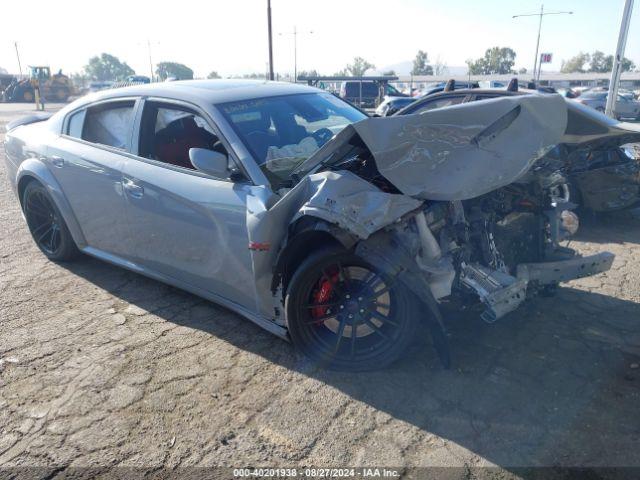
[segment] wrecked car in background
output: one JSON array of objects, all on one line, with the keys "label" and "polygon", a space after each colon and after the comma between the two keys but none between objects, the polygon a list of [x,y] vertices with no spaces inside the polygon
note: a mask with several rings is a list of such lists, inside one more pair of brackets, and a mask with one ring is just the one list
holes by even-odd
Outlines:
[{"label": "wrecked car in background", "polygon": [[[428,326],[441,359],[448,364],[449,354],[440,304],[444,299],[463,305],[478,304],[484,321],[493,322],[513,311],[536,292],[552,290],[559,283],[609,270],[614,256],[606,252],[584,257],[559,243],[577,231],[578,221],[567,199],[563,175],[549,165],[538,162],[557,145],[640,137],[622,124],[611,124],[571,107],[558,95],[512,96],[398,117],[370,118],[334,96],[313,88],[269,82],[189,81],[130,87],[96,94],[76,101],[48,119],[29,117],[9,125],[6,143],[8,173],[34,239],[41,251],[52,260],[69,260],[80,251],[184,289],[228,307],[283,338],[290,338],[296,347],[322,366],[350,370],[380,369],[400,357],[414,340],[421,322]],[[579,130],[567,128],[577,114]]]},{"label": "wrecked car in background", "polygon": [[[630,140],[625,136],[615,135],[611,137],[604,134],[610,126],[615,126],[619,123],[599,113],[593,113],[575,102],[570,102],[569,111],[572,120],[567,124],[568,134],[575,130],[585,134],[578,143],[562,143],[552,149],[546,157],[546,161],[553,164],[565,176],[571,202],[595,212],[604,212],[628,209],[640,206],[640,162],[637,155],[632,153],[632,149],[622,147]],[[397,115],[413,114],[457,104],[488,100],[500,97],[517,96],[533,94],[532,90],[464,89],[435,94],[421,99],[397,112]],[[590,128],[594,131],[589,134],[586,126],[579,124],[582,118],[594,118]]]}]

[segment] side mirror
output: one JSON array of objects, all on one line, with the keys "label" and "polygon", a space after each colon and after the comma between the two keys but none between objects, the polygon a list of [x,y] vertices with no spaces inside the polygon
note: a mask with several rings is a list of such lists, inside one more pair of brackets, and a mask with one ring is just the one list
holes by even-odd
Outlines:
[{"label": "side mirror", "polygon": [[189,153],[189,157],[192,165],[199,171],[206,173],[215,177],[224,179],[229,178],[231,172],[230,171],[228,165],[228,156],[219,152],[201,148],[190,148]]}]

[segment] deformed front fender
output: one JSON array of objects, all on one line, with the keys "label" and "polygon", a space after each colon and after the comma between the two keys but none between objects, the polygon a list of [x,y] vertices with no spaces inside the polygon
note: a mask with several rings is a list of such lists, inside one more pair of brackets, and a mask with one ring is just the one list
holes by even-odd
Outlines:
[{"label": "deformed front fender", "polygon": [[58,182],[42,160],[32,157],[21,162],[17,170],[15,182],[20,197],[19,200],[22,206],[21,194],[24,190],[27,181],[35,180],[41,183],[48,191],[61,214],[77,246],[82,249],[87,243],[75,215]]},{"label": "deformed front fender", "polygon": [[248,235],[252,250],[252,258],[257,290],[257,308],[268,317],[279,316],[278,309],[274,312],[273,304],[274,284],[280,284],[277,269],[280,253],[286,247],[290,225],[309,217],[321,220],[335,226],[334,236],[341,236],[337,232],[342,231],[359,239],[365,239],[377,231],[397,221],[404,215],[422,206],[423,202],[400,194],[385,193],[370,183],[350,171],[325,171],[307,176],[274,203],[254,196],[248,198],[247,223]]}]

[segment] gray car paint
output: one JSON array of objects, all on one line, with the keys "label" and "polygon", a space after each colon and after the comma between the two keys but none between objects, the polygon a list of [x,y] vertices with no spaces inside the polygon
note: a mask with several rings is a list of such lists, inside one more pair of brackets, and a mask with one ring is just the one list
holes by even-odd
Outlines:
[{"label": "gray car paint", "polygon": [[130,260],[130,253],[125,240],[129,237],[125,220],[126,208],[122,185],[122,169],[126,158],[112,150],[95,148],[89,144],[73,140],[65,136],[58,136],[49,143],[45,162],[63,191],[78,222],[81,226],[87,244],[104,251]]},{"label": "gray car paint", "polygon": [[[102,92],[71,104],[46,122],[18,127],[8,134],[9,147],[17,152],[9,162],[29,166],[11,178],[14,188],[23,176],[32,174],[46,183],[50,191],[61,192],[54,197],[68,223],[78,223],[88,240],[78,246],[87,253],[185,289],[233,309],[282,337],[287,331],[269,321],[277,317],[270,288],[276,254],[285,239],[288,225],[302,216],[313,216],[337,225],[363,239],[421,205],[422,198],[464,199],[509,183],[528,169],[564,131],[563,110],[559,101],[552,96],[505,99],[454,107],[423,115],[363,121],[344,130],[317,152],[308,163],[315,167],[332,156],[357,133],[371,149],[383,172],[403,193],[416,196],[387,194],[347,171],[311,173],[288,192],[273,192],[261,171],[215,108],[216,103],[276,95],[314,92],[319,90],[287,84],[246,82],[176,82],[169,85],[147,85]],[[101,248],[91,240],[108,228],[107,224],[79,221],[75,200],[66,209],[67,191],[75,187],[36,173],[43,164],[51,172],[52,137],[60,138],[66,115],[94,102],[125,97],[174,99],[200,108],[222,133],[232,157],[247,173],[252,183],[226,183],[199,173],[156,164],[136,156],[135,144],[128,153],[89,144],[91,162],[76,167],[86,169],[89,180],[105,187],[97,191],[87,187],[79,196],[95,205],[96,213],[112,207],[105,195],[117,202],[129,180],[143,189],[143,198],[126,198],[128,226],[120,239],[127,252],[120,252],[121,245]],[[123,168],[119,183],[111,170],[95,164],[105,150],[120,156],[109,168]],[[522,148],[510,133],[524,134],[521,119],[534,123],[527,133],[533,139]],[[248,242],[267,244],[269,248],[248,250]],[[185,251],[174,248],[176,243],[195,242]],[[446,163],[456,166],[445,180]],[[489,168],[494,172],[486,181],[479,180]],[[473,175],[462,175],[470,163]],[[428,132],[433,124],[437,135]],[[499,161],[490,168],[486,162]],[[39,136],[37,129],[48,132]],[[84,145],[88,142],[69,140]]]}]

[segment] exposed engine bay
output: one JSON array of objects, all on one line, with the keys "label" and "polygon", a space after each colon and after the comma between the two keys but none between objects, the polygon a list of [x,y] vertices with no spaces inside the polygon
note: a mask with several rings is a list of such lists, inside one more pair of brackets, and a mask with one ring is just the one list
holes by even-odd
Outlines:
[{"label": "exposed engine bay", "polygon": [[[560,243],[576,233],[579,227],[579,219],[572,209],[577,206],[572,203],[561,163],[544,154],[513,182],[471,198],[449,201],[425,199],[421,206],[384,229],[384,235],[392,234],[395,242],[402,244],[426,279],[435,300],[447,299],[469,304],[475,298],[485,305],[480,318],[490,323],[514,310],[528,297],[542,291],[550,292],[562,281],[595,274],[609,269],[614,256],[606,253],[586,258]],[[380,170],[372,152],[360,136],[356,135],[334,152],[334,161],[315,172],[331,171],[340,174],[350,172],[391,196],[401,196],[402,192]]]},{"label": "exposed engine bay", "polygon": [[[269,210],[272,215],[290,219],[290,226],[307,216],[323,221],[327,232],[352,252],[400,281],[429,306],[434,317],[439,318],[439,302],[458,303],[466,307],[475,304],[482,308],[480,318],[491,323],[511,312],[531,296],[541,292],[551,293],[560,283],[610,270],[615,255],[605,252],[585,257],[562,243],[580,228],[561,161],[551,154],[558,145],[578,145],[583,148],[639,138],[640,132],[615,125],[604,125],[601,118],[576,110],[559,96],[532,95],[497,99],[433,110],[421,114],[369,119],[348,126],[290,174],[291,184],[281,191],[282,199]],[[271,286],[277,311],[282,307],[280,266],[292,239],[285,237]]]}]

